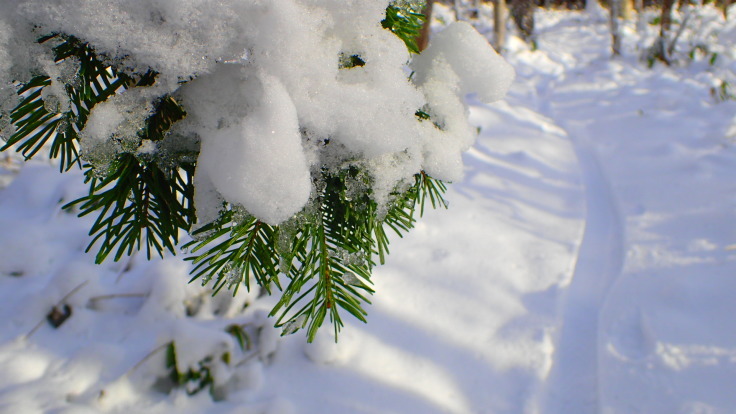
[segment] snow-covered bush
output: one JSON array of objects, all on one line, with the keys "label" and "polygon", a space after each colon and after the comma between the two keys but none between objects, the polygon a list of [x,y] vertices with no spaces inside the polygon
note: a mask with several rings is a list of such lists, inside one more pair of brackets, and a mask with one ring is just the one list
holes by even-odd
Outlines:
[{"label": "snow-covered bush", "polygon": [[59,158],[61,170],[84,167],[90,194],[66,206],[98,217],[89,233],[99,262],[112,254],[115,260],[145,247],[147,254],[175,251],[182,230],[191,234],[192,276],[217,290],[255,283],[268,291],[280,290],[281,298],[272,313],[286,334],[307,326],[310,340],[328,316],[338,333],[341,324],[340,308],[364,321],[371,268],[388,253],[386,227],[401,234],[413,226],[416,209],[443,204],[444,183],[462,177],[461,153],[474,142],[475,130],[468,123],[464,95],[474,92],[487,103],[502,97],[513,79],[513,70],[470,25],[456,22],[437,34],[426,51],[412,58],[414,38],[422,22],[420,2],[379,0],[175,0],[20,0],[0,4],[0,130],[6,145],[30,158],[46,147],[51,158]]}]

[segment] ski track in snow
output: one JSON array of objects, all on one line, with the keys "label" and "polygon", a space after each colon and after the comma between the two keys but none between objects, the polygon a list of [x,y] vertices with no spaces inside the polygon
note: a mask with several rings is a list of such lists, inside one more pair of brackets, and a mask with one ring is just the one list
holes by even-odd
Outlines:
[{"label": "ski track in snow", "polygon": [[598,412],[599,399],[598,392],[598,382],[599,316],[609,290],[619,276],[623,258],[623,232],[615,199],[607,178],[598,161],[595,151],[585,136],[571,136],[579,160],[585,188],[587,209],[585,230],[572,281],[564,294],[559,335],[556,346],[557,354],[548,382],[544,403],[547,413],[556,414],[575,413],[582,414]]},{"label": "ski track in snow", "polygon": [[585,190],[586,211],[585,229],[572,280],[560,298],[559,322],[552,370],[542,385],[540,412],[545,414],[632,413],[730,413],[736,399],[718,385],[733,371],[735,338],[715,332],[735,326],[722,315],[734,307],[722,296],[735,284],[723,278],[733,272],[733,257],[721,250],[733,240],[733,231],[721,224],[731,220],[733,200],[722,197],[734,188],[719,177],[728,176],[725,160],[733,156],[732,146],[724,144],[722,132],[728,130],[730,103],[714,103],[707,95],[707,88],[686,70],[666,72],[642,67],[632,56],[613,60],[599,52],[606,48],[606,36],[598,36],[588,50],[565,51],[578,33],[567,21],[545,28],[556,35],[546,46],[542,72],[527,71],[535,77],[534,101],[539,111],[566,131],[575,149]]},{"label": "ski track in snow", "polygon": [[584,98],[558,109],[556,92],[568,85],[575,85],[582,82],[574,75],[599,56],[605,45],[593,43],[590,54],[575,55],[556,50],[558,45],[564,45],[566,38],[576,36],[576,29],[572,27],[555,27],[555,43],[548,55],[554,69],[543,82],[538,82],[537,97],[540,112],[556,122],[558,127],[566,132],[576,154],[585,192],[586,213],[584,234],[579,249],[572,280],[561,296],[558,313],[560,321],[556,339],[554,359],[551,370],[544,384],[540,398],[542,412],[546,414],[591,414],[600,412],[599,377],[600,315],[608,294],[620,275],[624,259],[624,230],[615,195],[606,172],[599,161],[595,146],[591,139],[588,125],[596,121],[581,122],[565,121],[573,114],[592,104]]}]

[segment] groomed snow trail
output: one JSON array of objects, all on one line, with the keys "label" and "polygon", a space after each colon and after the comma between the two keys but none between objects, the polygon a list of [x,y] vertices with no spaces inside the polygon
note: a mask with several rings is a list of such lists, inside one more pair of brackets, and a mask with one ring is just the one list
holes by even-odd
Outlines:
[{"label": "groomed snow trail", "polygon": [[735,148],[733,144],[736,102],[716,100],[709,88],[718,82],[712,72],[697,65],[669,68],[659,66],[649,69],[639,61],[632,41],[623,58],[612,59],[607,55],[608,37],[605,24],[583,14],[578,23],[588,30],[584,37],[571,21],[548,19],[540,32],[542,56],[519,56],[515,66],[533,77],[535,98],[529,102],[566,132],[574,145],[585,189],[586,210],[584,235],[571,283],[562,289],[553,366],[542,387],[539,410],[544,414],[606,414],[733,413],[736,397],[725,385],[736,380],[736,325],[732,316],[736,309],[731,293],[736,289],[733,221],[736,202],[733,183]]},{"label": "groomed snow trail", "polygon": [[553,363],[540,395],[540,410],[546,414],[591,414],[600,412],[599,372],[600,326],[600,315],[608,294],[620,275],[624,254],[624,230],[615,195],[591,138],[595,119],[568,121],[572,115],[597,104],[593,93],[576,93],[583,79],[578,78],[585,68],[596,64],[605,46],[596,41],[591,42],[590,48],[576,53],[564,50],[565,45],[581,46],[576,39],[580,28],[563,24],[542,28],[541,33],[554,31],[554,36],[546,46],[546,63],[523,71],[538,79],[534,84],[541,86],[535,91],[537,109],[565,131],[575,150],[585,193],[585,230],[579,250],[572,279],[561,294],[558,311],[559,325],[555,340]]},{"label": "groomed snow trail", "polygon": [[604,172],[601,168],[594,150],[585,136],[572,137],[579,161],[586,193],[585,197],[587,209],[585,230],[572,281],[562,298],[563,302],[560,330],[556,345],[556,354],[543,402],[546,413],[555,414],[575,413],[580,414],[597,413],[599,406],[598,380],[599,318],[602,306],[611,287],[619,275],[622,262],[623,237],[619,214],[614,196]]}]

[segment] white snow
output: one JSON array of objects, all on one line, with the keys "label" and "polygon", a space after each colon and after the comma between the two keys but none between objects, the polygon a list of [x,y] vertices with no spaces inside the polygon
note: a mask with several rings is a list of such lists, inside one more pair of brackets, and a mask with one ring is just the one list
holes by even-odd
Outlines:
[{"label": "white snow", "polygon": [[415,70],[416,81],[420,85],[432,78],[443,78],[444,74],[433,74],[435,66],[449,64],[460,80],[459,91],[462,95],[477,93],[479,100],[486,103],[494,102],[504,97],[514,78],[514,71],[512,66],[496,53],[485,37],[481,36],[468,22],[461,21],[450,24],[440,32],[433,37],[427,49],[413,61],[412,66]]},{"label": "white snow", "polygon": [[431,176],[450,182],[460,180],[463,174],[462,154],[473,144],[476,134],[473,127],[467,124],[467,109],[460,99],[471,93],[475,93],[480,101],[490,103],[498,100],[505,95],[514,78],[514,70],[503,58],[498,55],[485,38],[481,35],[467,22],[454,22],[435,35],[424,52],[412,60],[411,66],[414,71],[414,80],[430,103],[427,111],[446,133],[442,133],[425,126],[423,143],[424,169]]},{"label": "white snow", "polygon": [[[626,27],[623,57],[610,59],[607,22],[581,12],[537,11],[538,50],[532,51],[511,34],[506,57],[517,74],[506,99],[489,105],[471,97],[467,114],[482,133],[463,158],[463,169],[454,164],[467,141],[455,146],[457,152],[436,161],[438,170],[465,174],[448,189],[449,210],[429,210],[409,235],[393,238],[387,264],[374,271],[375,293],[366,326],[347,318],[341,342],[335,345],[326,331],[310,346],[301,333],[283,338],[265,315],[274,299],[241,290],[235,298],[187,283],[189,266],[178,257],[147,262],[141,254],[119,263],[92,264],[93,256],[83,253],[91,220],[61,211],[61,204],[87,193],[79,172],[58,174],[58,166],[34,160],[12,174],[9,160],[0,162],[0,174],[15,177],[0,193],[0,405],[0,411],[16,413],[101,413],[112,412],[179,413],[479,413],[610,414],[731,413],[736,411],[736,319],[736,278],[735,116],[736,100],[723,99],[710,88],[736,83],[735,21],[724,22],[716,9],[698,9],[680,40],[680,56],[707,37],[709,52],[696,52],[693,61],[648,69],[639,59],[640,47],[653,39],[654,26],[641,35]],[[193,121],[212,120],[205,127],[243,147],[250,131],[278,126],[274,135],[307,153],[296,169],[317,161],[301,140],[295,140],[294,118],[318,128],[334,128],[315,112],[340,96],[321,76],[292,84],[295,78],[276,72],[244,72],[234,63],[219,83],[204,75],[181,91]],[[206,391],[189,397],[183,389],[167,391],[155,382],[167,376],[162,343],[184,341],[180,363],[195,366],[204,355],[229,350],[233,361],[218,374],[217,402]],[[435,127],[423,121],[414,153],[377,155],[370,160],[377,176],[385,166],[401,165],[385,174],[393,180],[430,158],[422,154]],[[370,94],[379,84],[367,64],[335,79]],[[210,99],[194,90],[213,88],[228,109],[221,129],[208,113]],[[462,95],[464,74],[455,72],[460,84],[432,86],[428,77],[417,94]],[[310,9],[334,31],[348,32],[338,17],[349,7]],[[55,330],[45,319],[52,306],[71,305],[71,317]],[[244,350],[224,331],[233,323],[243,327],[253,345]],[[245,79],[261,81],[248,86],[271,98],[267,103],[241,94]],[[457,101],[432,107],[457,118],[467,112]],[[281,109],[278,116],[257,122],[249,117],[270,105]],[[490,10],[483,6],[477,26],[482,34],[490,31]],[[353,2],[361,13],[379,13],[373,2]],[[437,58],[434,69],[449,75],[457,69]],[[275,18],[264,4],[263,26]],[[210,3],[213,15],[230,2]],[[135,3],[110,2],[111,6],[136,8]],[[222,191],[214,181],[207,192]]]},{"label": "white snow", "polygon": [[81,140],[85,146],[88,140],[93,140],[98,142],[105,142],[115,133],[118,128],[125,120],[125,111],[121,111],[115,103],[115,99],[111,99],[96,106],[91,112],[84,130],[83,129]]},{"label": "white snow", "polygon": [[303,150],[296,109],[286,90],[278,79],[264,73],[259,76],[258,88],[251,87],[243,91],[243,95],[248,97],[247,105],[253,108],[239,123],[213,131],[204,131],[198,163],[197,174],[206,174],[218,192],[229,202],[240,204],[250,213],[269,224],[279,224],[299,212],[308,200],[312,188],[309,167]]},{"label": "white snow", "polygon": [[[216,2],[159,0],[129,1],[26,0],[16,5],[14,17],[41,32],[61,32],[89,42],[100,58],[113,58],[118,69],[140,73],[153,69],[158,73],[154,88],[133,88],[92,109],[89,123],[82,132],[83,158],[103,171],[116,152],[130,149],[96,143],[135,135],[140,117],[125,105],[150,108],[159,95],[172,94],[182,98],[188,115],[187,131],[201,137],[202,149],[197,181],[213,184],[196,196],[200,225],[216,216],[216,208],[224,201],[244,207],[247,212],[268,224],[279,224],[297,214],[309,201],[313,183],[322,170],[356,162],[367,168],[376,190],[375,199],[383,209],[393,191],[422,170],[448,181],[462,178],[462,154],[477,136],[468,122],[464,95],[474,91],[486,102],[503,97],[513,77],[513,70],[468,23],[451,24],[428,50],[426,62],[416,61],[417,82],[406,76],[411,58],[403,41],[381,26],[388,0],[366,2],[361,0],[225,0]],[[52,61],[38,58],[54,83],[43,90],[51,110],[65,110],[69,107]],[[358,56],[364,64],[356,67],[341,67],[340,57]],[[416,112],[426,106],[434,122],[417,123]],[[15,46],[8,51],[11,59],[24,53]]]}]

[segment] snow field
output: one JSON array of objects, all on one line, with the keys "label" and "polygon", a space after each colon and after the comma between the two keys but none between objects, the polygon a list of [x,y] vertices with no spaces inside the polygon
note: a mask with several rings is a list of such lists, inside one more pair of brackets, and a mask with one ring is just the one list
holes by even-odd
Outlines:
[{"label": "snow field", "polygon": [[[710,89],[722,80],[733,81],[733,60],[726,49],[712,68],[706,55],[685,66],[647,69],[637,59],[640,39],[627,27],[623,59],[609,60],[606,23],[577,12],[538,12],[539,50],[532,51],[512,37],[506,57],[518,74],[506,100],[489,105],[470,100],[470,121],[482,130],[477,142],[464,156],[464,178],[449,186],[449,210],[428,211],[413,232],[392,242],[388,264],[375,270],[376,291],[367,326],[349,321],[337,346],[325,335],[309,346],[301,335],[280,338],[264,315],[271,299],[241,292],[235,299],[186,283],[188,270],[179,257],[148,262],[137,256],[128,262],[92,266],[93,257],[83,254],[89,222],[59,210],[63,203],[85,193],[79,174],[59,175],[56,168],[37,161],[26,165],[0,194],[0,388],[0,413],[182,412],[331,413],[656,413],[732,413],[736,408],[731,385],[736,379],[736,342],[732,294],[734,287],[734,139],[736,102],[716,99]],[[182,368],[223,350],[230,350],[233,362],[218,373],[220,401],[215,402],[206,391],[188,397],[183,388],[162,391],[156,379],[167,376],[164,351],[152,352],[172,340],[186,344],[179,349]],[[708,8],[692,19],[727,40],[736,32],[735,23],[721,24]],[[45,321],[46,315],[64,296],[74,312],[57,330]],[[245,324],[256,346],[243,352],[225,329],[232,324]],[[701,38],[687,30],[682,39],[683,50]],[[0,172],[10,171],[16,164],[10,159]]]}]

